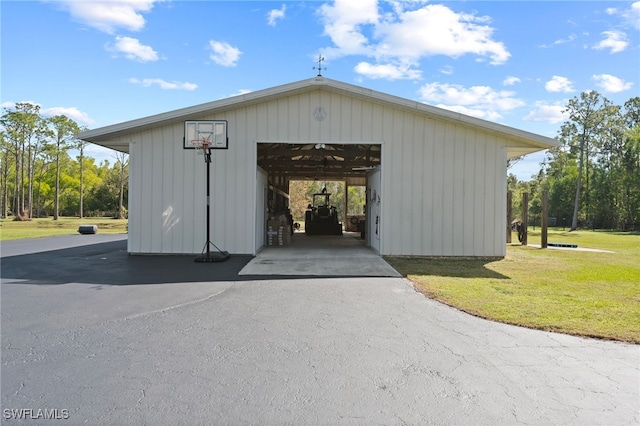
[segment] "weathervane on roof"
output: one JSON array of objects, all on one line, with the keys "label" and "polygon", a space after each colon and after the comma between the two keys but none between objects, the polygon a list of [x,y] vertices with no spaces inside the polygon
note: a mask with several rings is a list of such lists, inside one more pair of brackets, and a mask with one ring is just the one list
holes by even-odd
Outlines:
[{"label": "weathervane on roof", "polygon": [[316,68],[314,65],[313,69],[317,69],[318,71],[318,75],[316,76],[322,77],[322,71],[323,69],[326,70],[326,67],[322,67],[322,62],[326,59],[321,55],[319,55],[318,58],[317,63],[318,61],[318,65]]}]

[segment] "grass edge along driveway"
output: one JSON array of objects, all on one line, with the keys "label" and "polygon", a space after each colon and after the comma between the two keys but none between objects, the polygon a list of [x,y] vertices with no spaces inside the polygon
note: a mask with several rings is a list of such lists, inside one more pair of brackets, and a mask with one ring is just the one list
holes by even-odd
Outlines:
[{"label": "grass edge along driveway", "polygon": [[[520,326],[581,336],[608,339],[640,344],[640,234],[591,231],[566,232],[557,230],[550,231],[549,242],[576,244],[580,247],[609,250],[615,253],[543,249],[512,244],[508,245],[505,258],[497,261],[477,259],[433,259],[385,256],[386,260],[405,277],[412,281],[417,289],[429,297],[473,315],[492,320]],[[538,232],[529,233],[529,244],[539,244]]]},{"label": "grass edge along driveway", "polygon": [[4,219],[0,221],[0,241],[7,241],[34,238],[43,238],[61,235],[78,235],[78,226],[92,224],[98,226],[98,234],[127,234],[127,219],[115,219],[107,217],[89,217],[81,219],[74,217],[59,217],[58,221],[49,217],[47,218],[35,218],[31,220],[23,221],[15,221],[11,218]]}]

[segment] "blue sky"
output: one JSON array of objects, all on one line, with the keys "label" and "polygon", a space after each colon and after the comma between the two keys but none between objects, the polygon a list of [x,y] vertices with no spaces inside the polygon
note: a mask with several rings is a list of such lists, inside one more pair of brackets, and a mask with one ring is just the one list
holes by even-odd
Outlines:
[{"label": "blue sky", "polygon": [[[318,56],[325,57],[323,76],[553,137],[564,120],[562,111],[568,100],[583,91],[596,90],[618,105],[640,94],[640,2],[590,1],[455,1],[449,2],[361,0],[316,1],[211,1],[131,0],[111,1],[49,0],[43,1],[1,1],[1,105],[9,109],[17,102],[28,101],[39,104],[44,115],[66,114],[85,127],[95,128],[313,77]],[[532,154],[509,170],[525,180],[538,171],[543,154]],[[88,155],[113,161],[113,155],[94,145]]]}]

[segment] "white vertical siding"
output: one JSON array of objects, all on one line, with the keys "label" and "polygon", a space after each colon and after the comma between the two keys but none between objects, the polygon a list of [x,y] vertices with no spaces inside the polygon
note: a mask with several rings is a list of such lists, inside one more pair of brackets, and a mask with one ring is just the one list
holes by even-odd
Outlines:
[{"label": "white vertical siding", "polygon": [[[462,234],[462,240],[474,239],[474,206],[478,197],[474,190],[476,178],[474,177],[476,172],[474,160],[475,159],[479,141],[477,139],[478,135],[474,132],[466,131],[462,136],[459,146],[463,150],[462,155],[464,156],[463,167],[460,174],[463,181],[463,197],[461,205],[461,221],[459,228]],[[474,248],[474,243],[463,245],[462,256],[473,256]]]},{"label": "white vertical siding", "polygon": [[[203,156],[182,148],[183,124],[179,123],[135,134],[130,152],[131,164],[129,212],[129,252],[134,253],[180,253],[189,254],[200,253],[206,242],[206,166]],[[253,253],[253,240],[255,200],[246,193],[255,186],[255,154],[247,143],[236,143],[230,150],[213,150],[210,168],[211,216],[211,241],[220,248],[235,253]],[[253,183],[250,182],[248,166],[253,161]],[[232,134],[239,126],[230,126],[230,139]]]},{"label": "white vertical siding", "polygon": [[133,135],[130,151],[129,231],[129,252],[134,253],[194,253],[200,251],[193,248],[196,236],[204,233],[204,160],[192,151],[183,151],[182,146],[182,131],[170,125]]},{"label": "white vertical siding", "polygon": [[498,165],[494,171],[495,190],[494,195],[496,199],[495,208],[496,207],[494,224],[495,228],[494,235],[495,236],[493,250],[499,256],[506,257],[506,238],[505,231],[507,224],[506,214],[507,206],[507,181],[505,177],[507,172],[506,165],[507,167],[508,151],[507,149],[508,143],[504,141],[497,153],[499,160]]},{"label": "white vertical siding", "polygon": [[[409,185],[409,194],[420,194],[409,216],[409,230],[410,234],[415,233],[422,236],[422,238],[410,238],[411,245],[410,249],[411,253],[421,253],[423,250],[423,242],[429,239],[422,233],[427,232],[423,227],[424,218],[428,216],[424,209],[423,199],[430,196],[427,189],[431,186],[425,182],[425,152],[428,148],[425,143],[415,143],[412,147],[412,152],[406,163],[408,168],[412,170]],[[411,120],[412,126],[413,140],[420,141],[424,141],[425,135],[425,124],[424,120],[419,120]]]},{"label": "white vertical siding", "polygon": [[454,222],[453,218],[455,205],[454,204],[454,179],[455,174],[460,172],[460,168],[456,169],[457,164],[454,157],[455,125],[451,123],[446,123],[444,138],[441,143],[443,150],[442,159],[444,167],[443,172],[443,202],[440,208],[443,210],[442,228],[443,228],[442,252],[455,255],[453,243],[453,232]]},{"label": "white vertical siding", "polygon": [[163,157],[170,155],[166,150],[167,143],[162,137],[162,128],[156,128],[151,131],[151,137],[149,143],[154,145],[154,141],[162,141],[160,146],[154,146],[152,158],[152,164],[148,165],[150,170],[148,174],[154,189],[160,192],[159,197],[157,192],[150,198],[152,214],[149,217],[150,227],[154,230],[161,229],[162,233],[152,232],[149,241],[149,250],[152,252],[163,252],[163,246],[168,246],[162,243],[167,240],[167,236],[162,226],[162,214],[165,210],[163,207],[163,202],[166,198],[167,191],[166,182],[163,178],[164,173],[163,164]]},{"label": "white vertical siding", "polygon": [[140,240],[141,226],[142,219],[140,205],[140,194],[137,192],[141,190],[140,184],[142,175],[141,159],[143,158],[140,143],[134,142],[129,144],[129,177],[128,181],[129,185],[128,198],[128,230],[127,249],[129,253],[138,251],[138,241]]},{"label": "white vertical siding", "polygon": [[450,217],[452,218],[452,245],[451,249],[453,254],[457,256],[461,256],[468,250],[465,250],[464,219],[464,202],[465,198],[473,194],[466,194],[465,189],[464,171],[465,165],[465,152],[466,146],[465,133],[465,129],[455,125],[453,136],[453,140],[451,142],[453,155],[452,164],[456,169],[452,174],[452,209]]},{"label": "white vertical siding", "polygon": [[[205,173],[203,166],[203,159],[194,152],[182,149],[182,145],[175,144],[172,148],[175,157],[176,169],[181,169],[180,174],[176,173],[176,177],[180,176],[174,187],[176,191],[173,195],[175,202],[171,204],[179,213],[180,223],[175,232],[181,234],[183,244],[174,246],[175,253],[199,253],[204,243],[199,237],[203,234],[204,214],[203,209]],[[176,128],[172,133],[175,141],[182,141],[182,137],[178,136],[181,129]],[[195,237],[199,238],[197,243]]]},{"label": "white vertical siding", "polygon": [[483,180],[484,175],[486,148],[484,140],[477,135],[476,138],[476,145],[474,166],[475,172],[475,178],[473,187],[474,199],[473,210],[474,208],[473,221],[473,239],[473,253],[481,253],[484,246],[484,235],[485,231],[484,222],[484,212],[483,201],[485,197],[484,191],[486,186]]},{"label": "white vertical siding", "polygon": [[394,113],[384,116],[385,125],[393,129],[392,134],[384,133],[385,148],[382,160],[383,170],[384,205],[382,254],[402,255],[457,256],[503,256],[505,252],[503,237],[500,227],[504,225],[501,215],[504,209],[506,158],[502,148],[506,143],[490,135],[462,125],[430,119],[419,115]]},{"label": "white vertical siding", "polygon": [[[443,252],[443,242],[444,236],[443,223],[445,212],[443,208],[443,204],[445,188],[445,170],[443,158],[445,135],[445,126],[435,121],[431,122],[432,130],[432,156],[425,163],[425,167],[433,169],[431,185],[433,196],[431,207],[432,215],[430,219],[426,219],[425,227],[432,230],[431,249],[424,252],[434,254]],[[423,231],[422,238],[427,238],[427,234]]]},{"label": "white vertical siding", "polygon": [[[329,143],[382,143],[382,166],[379,172],[381,205],[379,250],[381,254],[447,256],[502,256],[506,252],[504,243],[506,182],[506,142],[484,131],[336,93],[316,90],[192,119],[226,119],[229,123],[229,149],[213,151],[211,167],[211,239],[219,247],[232,253],[255,253],[259,240],[256,218],[259,208],[257,201],[261,183],[256,177],[256,142],[265,141],[292,143],[325,141]],[[205,161],[193,151],[182,149],[183,123],[179,122],[127,136],[130,147],[129,251],[133,253],[200,253],[205,243]],[[324,121],[316,121],[311,114],[317,106],[323,106],[328,114]]]},{"label": "white vertical siding", "polygon": [[[161,234],[161,229],[155,229],[152,227],[153,221],[153,216],[158,213],[152,211],[152,200],[157,197],[162,188],[154,183],[153,174],[154,165],[153,161],[155,148],[150,131],[142,134],[139,143],[141,155],[142,153],[141,164],[142,174],[140,187],[135,189],[137,194],[140,194],[140,211],[142,216],[140,224],[141,230],[140,235],[141,239],[137,242],[142,252],[149,253],[153,253],[152,241],[156,234]],[[161,147],[156,148],[161,150]]]},{"label": "white vertical siding", "polygon": [[422,147],[421,155],[417,155],[414,159],[414,167],[421,167],[421,181],[414,184],[414,192],[422,191],[421,203],[416,203],[416,210],[420,215],[414,219],[419,222],[420,245],[416,253],[428,253],[433,252],[434,246],[434,228],[428,224],[433,223],[435,214],[434,209],[435,188],[434,183],[434,133],[435,128],[433,124],[432,120],[421,120],[423,129],[420,139],[423,142],[416,144]]}]

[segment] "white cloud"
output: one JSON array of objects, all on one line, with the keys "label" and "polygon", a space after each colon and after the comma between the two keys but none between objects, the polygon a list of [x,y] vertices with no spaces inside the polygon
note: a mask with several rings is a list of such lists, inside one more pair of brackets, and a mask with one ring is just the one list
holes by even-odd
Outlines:
[{"label": "white cloud", "polygon": [[566,44],[564,43],[569,43],[577,39],[577,37],[575,34],[571,34],[565,39],[559,39],[555,41],[554,42],[555,45]]},{"label": "white cloud", "polygon": [[85,125],[90,126],[96,122],[88,116],[88,114],[79,110],[75,107],[52,107],[50,108],[41,109],[42,116],[47,117],[51,117],[59,115],[64,115],[81,125]]},{"label": "white cloud", "polygon": [[521,79],[517,77],[513,76],[507,76],[503,82],[504,87],[505,86],[511,86],[517,83],[521,83]]},{"label": "white cloud", "polygon": [[451,75],[454,73],[454,69],[452,66],[448,65],[446,65],[439,70],[440,73],[447,75]]},{"label": "white cloud", "polygon": [[598,75],[593,75],[592,78],[596,83],[597,86],[605,92],[616,93],[628,90],[633,86],[633,82],[626,82],[619,78],[609,74],[600,74]]},{"label": "white cloud", "polygon": [[211,49],[210,58],[216,63],[222,66],[229,67],[236,66],[240,56],[242,53],[239,49],[230,45],[229,43],[220,41],[210,40],[209,43],[209,48]]},{"label": "white cloud", "polygon": [[628,9],[621,9],[612,7],[605,9],[605,14],[613,16],[619,16],[623,18],[623,21],[619,25],[623,27],[629,27],[637,29],[635,30],[640,30],[640,0],[635,2],[631,3]]},{"label": "white cloud", "polygon": [[282,9],[274,9],[269,12],[267,17],[267,21],[268,25],[272,26],[276,25],[278,20],[284,19],[286,10],[286,6],[284,3],[281,8]]},{"label": "white cloud", "polygon": [[185,90],[190,91],[194,90],[198,87],[196,84],[187,82],[168,82],[162,79],[158,78],[146,78],[142,79],[134,78],[130,78],[129,81],[130,83],[139,85],[143,87],[149,87],[153,85],[156,85],[165,90]]},{"label": "white cloud", "polygon": [[377,34],[382,37],[383,41],[378,47],[380,52],[412,59],[417,59],[422,56],[443,55],[455,58],[468,54],[473,54],[482,58],[487,56],[492,64],[501,64],[506,62],[510,56],[503,43],[494,41],[492,37],[493,29],[485,24],[487,21],[486,17],[478,17],[472,14],[458,13],[441,4],[430,4],[420,9],[402,13],[395,22],[382,22],[377,29]]},{"label": "white cloud", "polygon": [[487,86],[474,86],[467,88],[460,85],[445,84],[439,83],[429,83],[420,88],[419,93],[422,100],[426,102],[433,102],[438,104],[437,106],[470,115],[491,120],[497,120],[501,117],[500,112],[509,111],[521,107],[525,105],[524,101],[515,97],[515,92],[509,91],[497,91]]},{"label": "white cloud", "polygon": [[554,75],[551,80],[545,83],[545,89],[549,92],[564,92],[566,93],[574,91],[573,84],[568,78],[561,76],[556,76]]},{"label": "white cloud", "polygon": [[627,20],[630,26],[640,31],[640,1],[635,1],[637,2],[632,3],[630,8],[626,11],[622,13],[623,17]]},{"label": "white cloud", "polygon": [[562,45],[560,44],[570,43],[574,41],[578,38],[578,36],[572,33],[567,38],[563,38],[555,40],[551,45],[548,44],[544,44],[539,47],[546,48],[552,48],[553,46]]},{"label": "white cloud", "polygon": [[377,0],[364,0],[360,1],[346,0],[336,0],[332,5],[325,4],[320,7],[319,12],[324,23],[324,33],[330,37],[336,47],[332,52],[337,56],[357,54],[370,54],[371,50],[367,46],[368,41],[361,31],[361,26],[369,24],[376,24],[379,18],[378,13]]},{"label": "white cloud", "polygon": [[618,53],[624,51],[628,45],[626,33],[619,31],[605,31],[600,34],[605,38],[599,43],[592,47],[598,50],[610,49],[610,53]]},{"label": "white cloud", "polygon": [[543,122],[555,124],[565,121],[568,117],[566,113],[563,113],[565,106],[560,104],[546,104],[541,102],[537,102],[534,109],[524,118],[524,121],[531,122]]},{"label": "white cloud", "polygon": [[107,46],[107,50],[117,53],[122,53],[128,59],[140,62],[145,62],[156,61],[159,59],[158,54],[154,49],[149,46],[143,45],[138,41],[140,40],[134,38],[121,36],[117,36],[115,39],[115,44]]},{"label": "white cloud", "polygon": [[121,29],[132,31],[139,31],[143,29],[146,22],[142,14],[151,10],[156,0],[120,0],[116,1],[100,0],[91,1],[71,0],[60,0],[57,3],[70,13],[73,18],[82,23],[97,29],[106,33],[113,34],[116,30]]},{"label": "white cloud", "polygon": [[407,79],[419,79],[421,76],[421,71],[413,69],[403,65],[398,66],[391,64],[371,64],[367,62],[361,62],[356,65],[354,69],[358,74],[374,79],[386,79],[390,80]]},{"label": "white cloud", "polygon": [[9,109],[10,110],[14,110],[17,103],[28,103],[40,107],[40,114],[44,117],[52,117],[58,115],[64,115],[81,125],[91,125],[95,123],[95,121],[89,117],[87,113],[81,111],[76,107],[57,107],[43,108],[39,103],[32,101],[20,101],[18,102],[8,101],[0,103],[0,107]]},{"label": "white cloud", "polygon": [[[375,59],[376,64],[360,67],[365,72],[371,72],[373,66],[383,70],[387,67],[407,70],[416,66],[421,58],[437,55],[442,55],[454,58],[469,54],[477,56],[479,60],[486,60],[495,65],[504,63],[511,57],[504,44],[493,39],[493,28],[489,26],[491,18],[467,13],[457,13],[448,7],[440,4],[426,4],[421,0],[401,2],[391,2],[393,10],[380,14],[378,0],[336,0],[332,5],[324,4],[319,10],[325,34],[330,37],[334,45],[321,51],[328,57],[333,58],[348,55],[364,55]],[[418,76],[418,72],[406,73],[387,72],[387,79],[404,78],[409,74]],[[371,74],[379,78],[386,72],[375,72]]]}]

